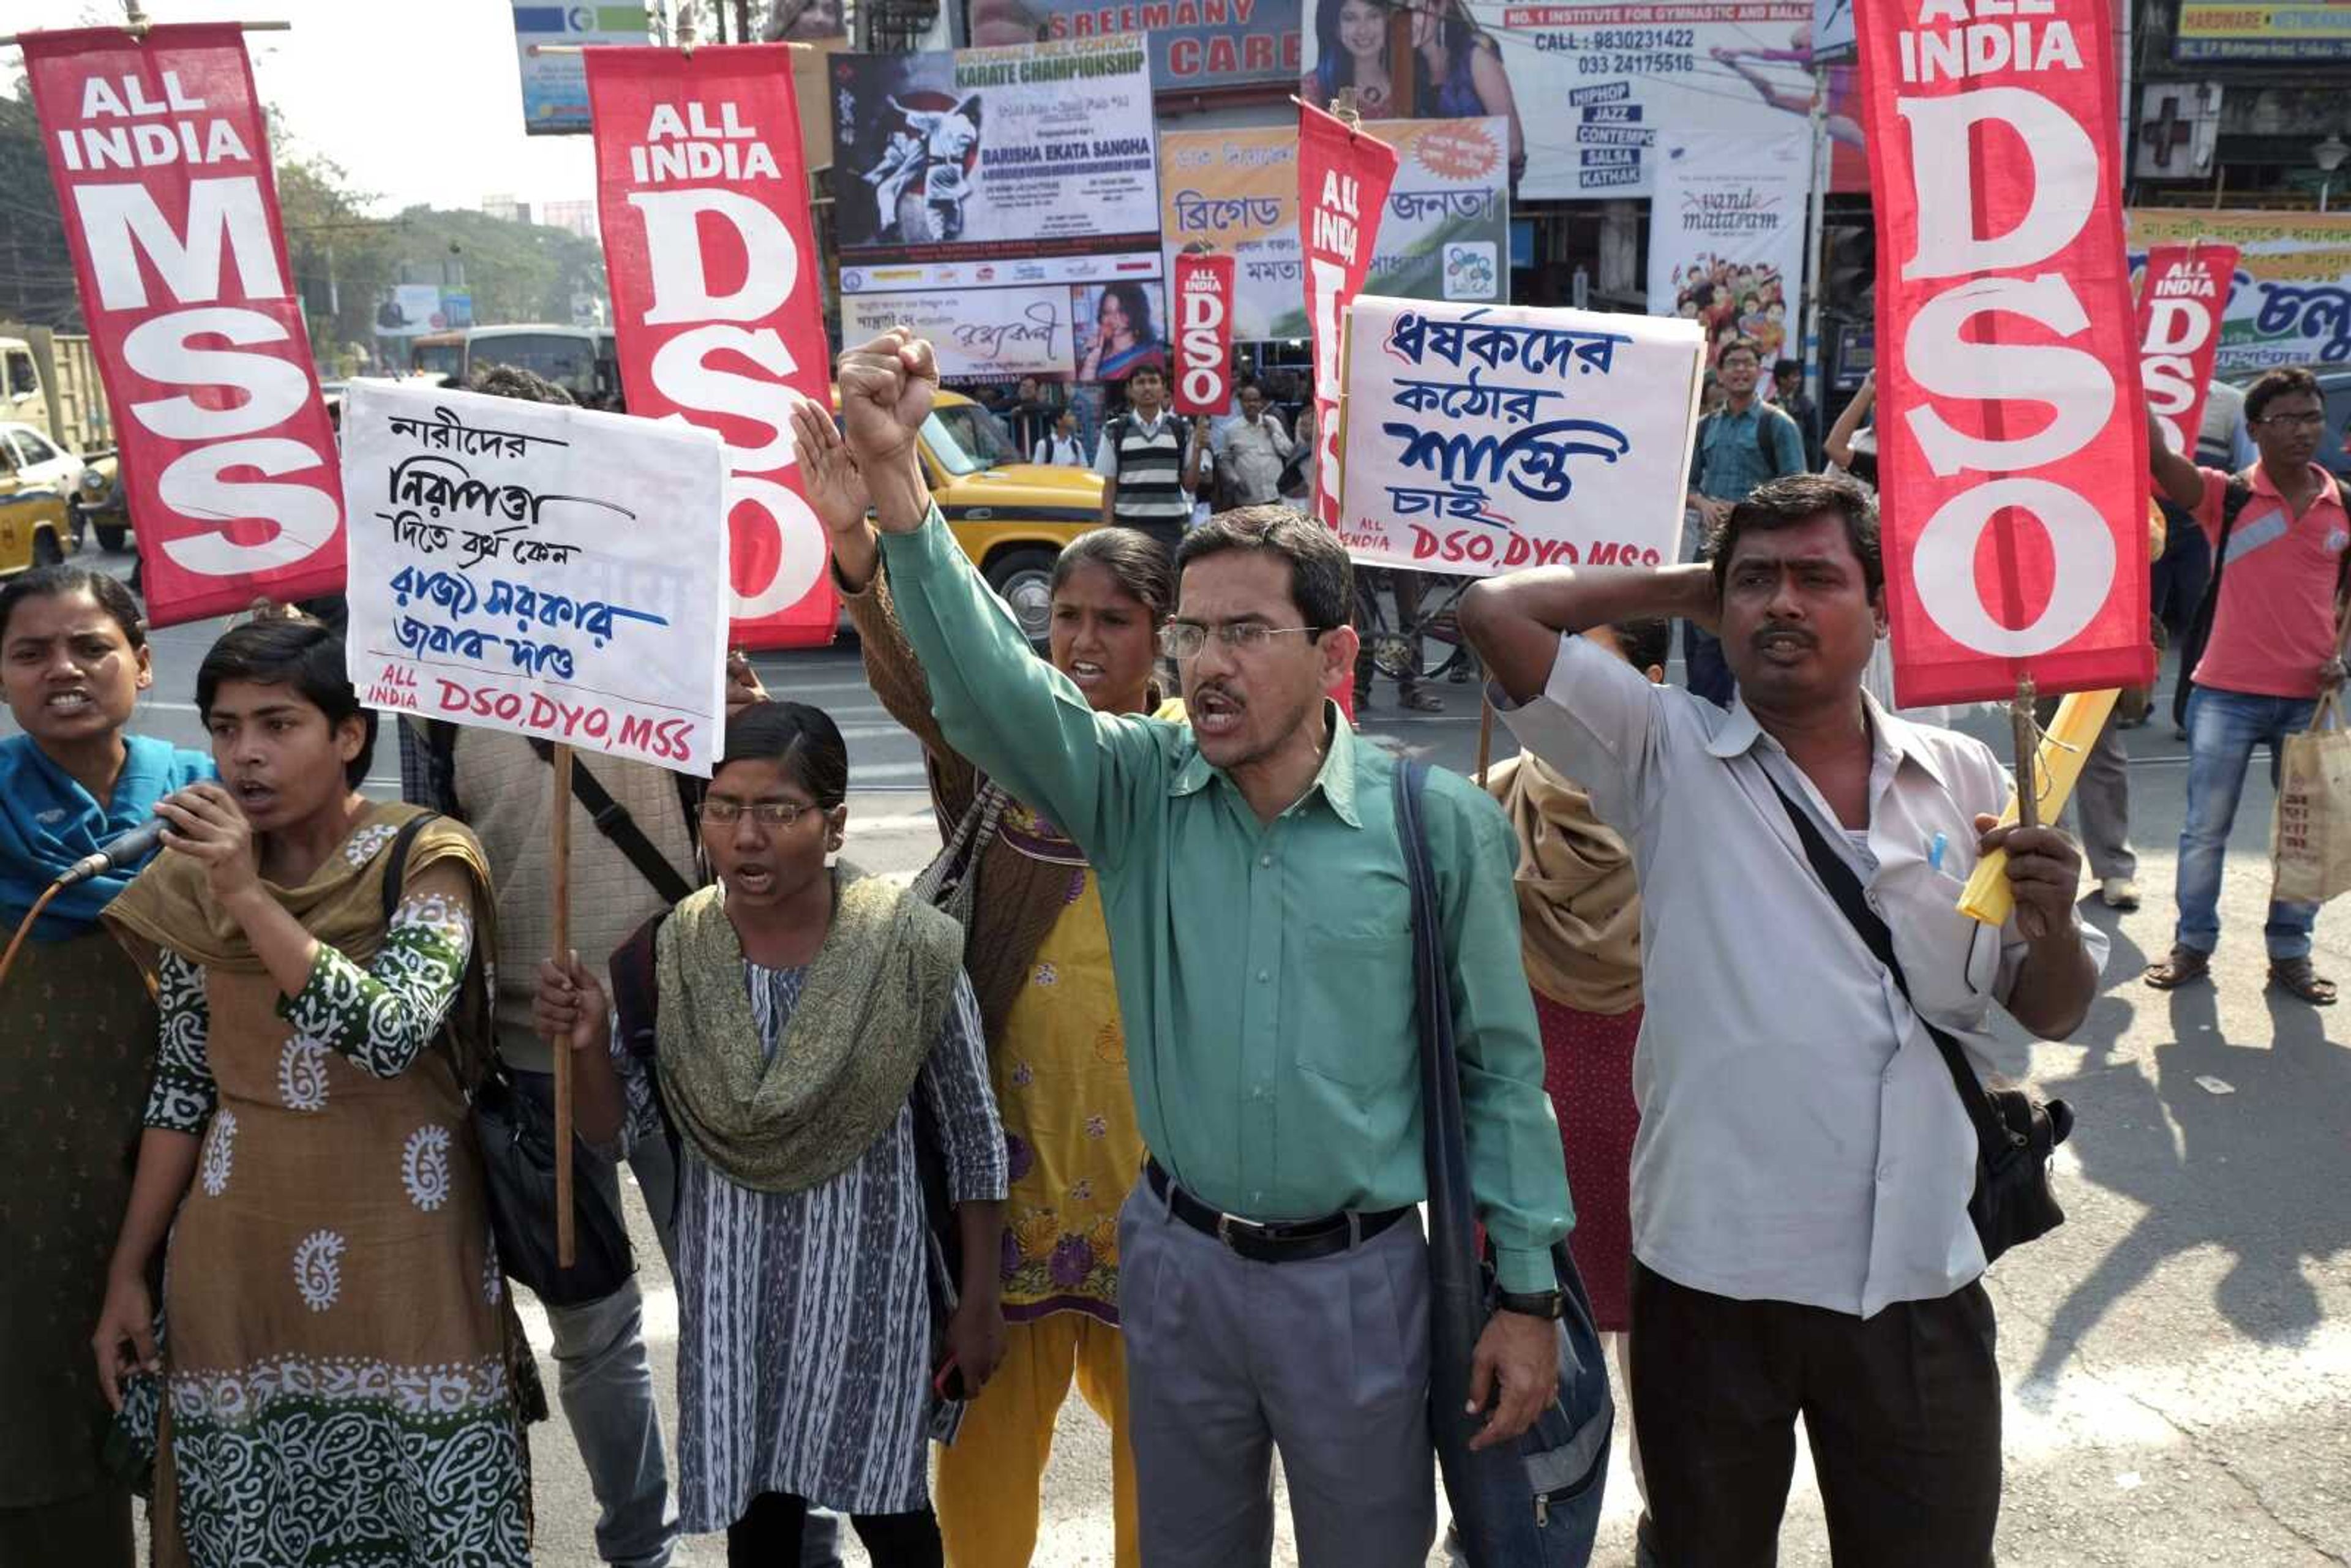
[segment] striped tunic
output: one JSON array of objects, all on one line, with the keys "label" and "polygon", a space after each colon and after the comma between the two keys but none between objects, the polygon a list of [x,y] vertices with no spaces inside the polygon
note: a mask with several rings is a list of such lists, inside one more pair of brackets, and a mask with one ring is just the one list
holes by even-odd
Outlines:
[{"label": "striped tunic", "polygon": [[[819,1186],[794,1195],[751,1192],[716,1172],[686,1143],[682,1149],[676,1218],[679,1308],[679,1504],[682,1529],[696,1534],[726,1530],[761,1491],[789,1493],[852,1515],[898,1513],[926,1508],[933,1319],[925,1282],[925,1226],[911,1105],[854,1165]],[[1007,1153],[988,1081],[982,1027],[969,982],[958,977],[955,1001],[918,1080],[940,1126],[954,1200],[1001,1200],[1007,1186]],[[755,1018],[770,1055],[783,1039],[807,971],[746,966]],[[630,1139],[663,1135],[645,1067],[615,1040],[613,1055],[627,1093]]]},{"label": "striped tunic", "polygon": [[1182,484],[1189,427],[1184,419],[1165,413],[1148,429],[1131,413],[1118,416],[1105,427],[1096,471],[1118,481],[1113,513],[1116,522],[1130,526],[1183,524],[1192,516],[1192,498]]}]

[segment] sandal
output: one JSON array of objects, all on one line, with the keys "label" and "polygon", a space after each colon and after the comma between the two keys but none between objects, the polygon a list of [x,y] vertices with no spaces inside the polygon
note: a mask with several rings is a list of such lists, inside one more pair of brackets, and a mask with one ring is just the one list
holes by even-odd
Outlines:
[{"label": "sandal", "polygon": [[2332,1006],[2338,998],[2335,981],[2317,975],[2312,958],[2304,957],[2272,961],[2268,972],[2268,984],[2283,988],[2305,1003],[2314,1006]]},{"label": "sandal", "polygon": [[2210,977],[2210,955],[2182,945],[2175,945],[2168,959],[2148,966],[2142,976],[2146,984],[2159,990],[2169,990]]},{"label": "sandal", "polygon": [[1413,712],[1429,714],[1445,712],[1444,702],[1433,694],[1419,686],[1404,689],[1400,694],[1399,703],[1402,707]]}]

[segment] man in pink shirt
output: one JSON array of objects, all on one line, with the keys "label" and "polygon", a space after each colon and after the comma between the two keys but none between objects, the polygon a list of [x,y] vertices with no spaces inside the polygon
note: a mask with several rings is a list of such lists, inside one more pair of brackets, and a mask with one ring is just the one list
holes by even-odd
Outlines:
[{"label": "man in pink shirt", "polygon": [[[2193,515],[2218,547],[2230,511],[2225,549],[2217,550],[2210,638],[2191,674],[2195,688],[2186,713],[2190,758],[2177,876],[2178,923],[2171,955],[2146,970],[2147,984],[2164,990],[2207,977],[2220,933],[2218,901],[2227,843],[2252,752],[2264,741],[2271,747],[2273,779],[2284,738],[2309,727],[2318,696],[2345,679],[2340,610],[2351,523],[2339,486],[2313,460],[2325,428],[2324,397],[2309,371],[2285,368],[2262,375],[2248,391],[2243,411],[2261,457],[2242,476],[2203,468],[2168,449],[2150,417],[2152,474],[2162,495]],[[2310,955],[2316,904],[2273,900],[2265,927],[2270,981],[2314,1006],[2334,1003],[2335,984],[2315,973]],[[2231,507],[2232,487],[2251,492]]]}]

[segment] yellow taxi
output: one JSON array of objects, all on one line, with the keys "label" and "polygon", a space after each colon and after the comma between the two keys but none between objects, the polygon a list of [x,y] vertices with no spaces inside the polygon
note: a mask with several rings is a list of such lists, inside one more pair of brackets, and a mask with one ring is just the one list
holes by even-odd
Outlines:
[{"label": "yellow taxi", "polygon": [[919,434],[923,465],[935,499],[959,545],[1008,604],[1030,639],[1041,644],[1050,632],[1050,573],[1063,544],[1099,524],[1103,480],[1090,470],[1026,463],[996,414],[961,393],[941,390]]},{"label": "yellow taxi", "polygon": [[78,546],[73,517],[78,486],[86,465],[81,459],[49,442],[45,433],[27,424],[0,423],[0,575],[12,575],[32,567],[57,563]]}]

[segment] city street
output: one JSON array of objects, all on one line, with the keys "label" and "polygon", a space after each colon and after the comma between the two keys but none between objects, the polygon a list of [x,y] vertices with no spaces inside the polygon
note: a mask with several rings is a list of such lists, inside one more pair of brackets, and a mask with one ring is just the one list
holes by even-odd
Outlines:
[{"label": "city street", "polygon": [[[2140,984],[2140,967],[2168,947],[2173,858],[2183,803],[2185,748],[2162,717],[2127,736],[2145,908],[2119,918],[2090,899],[2084,913],[2115,936],[2103,995],[2077,1040],[2034,1050],[2036,1087],[2071,1101],[2079,1123],[2058,1164],[2068,1223],[2047,1239],[2011,1253],[1991,1274],[2007,1385],[2007,1491],[1998,1558],[2008,1568],[2190,1568],[2351,1563],[2351,1023],[2263,991],[2261,937],[2271,793],[2265,778],[2249,782],[2231,855],[2217,984],[2167,997]],[[852,754],[850,855],[872,870],[911,873],[936,847],[916,748],[866,692],[853,647],[758,659],[770,692],[826,706],[841,723]],[[1047,1486],[1042,1564],[1110,1563],[1107,1448],[1098,1422],[1072,1398]],[[561,1417],[532,1432],[540,1563],[591,1564],[594,1506]],[[1382,744],[1465,770],[1475,761],[1479,719],[1473,687],[1446,686],[1443,716],[1400,716],[1384,685],[1364,727]],[[195,663],[219,627],[213,623],[156,633],[159,681],[138,729],[202,745],[191,696]],[[634,1213],[649,1333],[665,1406],[674,1398],[676,1301],[640,1206]],[[1627,1563],[1637,1504],[1620,1425],[1599,1564]],[[1782,1562],[1826,1563],[1819,1500],[1801,1461]],[[2351,915],[2335,906],[2319,922],[2319,968],[2351,982]],[[370,787],[396,790],[396,761],[388,738],[379,747]],[[688,1541],[680,1564],[722,1563],[721,1538]],[[1979,716],[1967,726],[1990,740],[2004,722]],[[526,1302],[533,1336],[545,1352],[545,1321]]]}]

